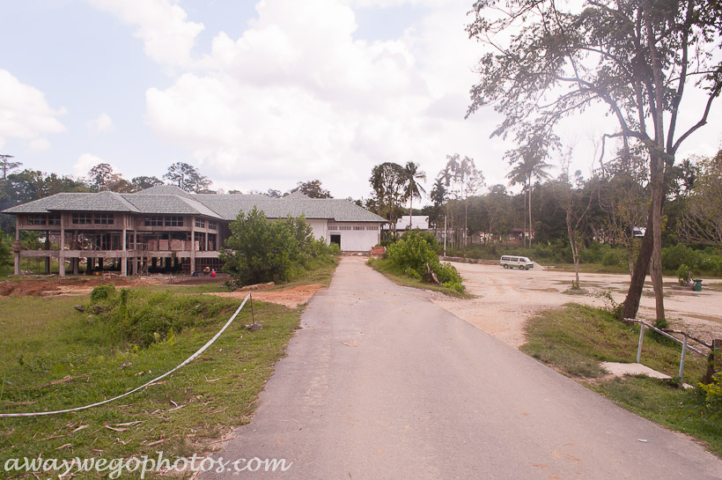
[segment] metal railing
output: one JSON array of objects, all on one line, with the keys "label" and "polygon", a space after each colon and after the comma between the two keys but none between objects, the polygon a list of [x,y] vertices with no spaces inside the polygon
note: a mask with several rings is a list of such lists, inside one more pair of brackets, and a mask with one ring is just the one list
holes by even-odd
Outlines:
[{"label": "metal railing", "polygon": [[[695,337],[684,331],[672,329],[661,329],[642,320],[624,318],[623,321],[640,324],[640,332],[636,359],[636,363],[640,363],[644,336],[645,327],[650,329],[682,345],[681,357],[680,358],[679,377],[681,382],[683,376],[686,356],[686,352],[689,351],[705,357],[708,355],[687,343],[690,339],[707,348],[713,353],[714,351],[714,345]],[[681,340],[671,334],[683,335],[683,340]]]}]

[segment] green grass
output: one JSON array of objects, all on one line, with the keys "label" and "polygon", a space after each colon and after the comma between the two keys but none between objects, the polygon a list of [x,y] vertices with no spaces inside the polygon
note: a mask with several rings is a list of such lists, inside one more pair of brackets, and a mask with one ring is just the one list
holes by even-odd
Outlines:
[{"label": "green grass", "polygon": [[[704,395],[699,389],[686,390],[679,387],[676,381],[667,381],[631,376],[609,380],[600,379],[606,374],[599,365],[603,361],[629,363],[635,362],[640,327],[626,325],[604,310],[576,304],[567,304],[564,308],[544,311],[530,321],[526,329],[528,340],[521,350],[556,369],[564,374],[577,379],[596,391],[606,396],[625,408],[660,424],[696,437],[709,445],[709,450],[722,458],[722,412],[706,406]],[[643,345],[642,364],[673,377],[678,374],[681,346],[662,337],[646,334]],[[693,354],[687,354],[683,381],[695,385],[702,377],[706,368],[706,358]]]},{"label": "green grass", "polygon": [[[299,322],[300,310],[255,302],[255,318],[264,324],[263,330],[249,332],[242,326],[251,322],[249,304],[224,334],[201,357],[161,382],[113,403],[80,412],[40,417],[0,419],[0,466],[9,458],[39,456],[62,459],[101,457],[109,460],[164,451],[164,457],[186,456],[205,451],[208,443],[232,427],[248,422],[254,409],[254,402],[284,350]],[[139,348],[115,338],[99,314],[77,312],[72,306],[88,303],[88,296],[69,298],[6,297],[2,301],[0,348],[0,409],[3,413],[53,410],[82,406],[124,393],[175,367],[208,341],[241,303],[217,297],[202,297],[214,306],[213,314],[192,326],[186,326],[181,333],[166,336],[146,348]],[[86,473],[73,478],[98,478]],[[139,478],[137,474],[124,474],[121,478]]]},{"label": "green grass", "polygon": [[699,389],[685,390],[667,382],[643,376],[629,376],[622,378],[617,378],[590,388],[606,396],[618,404],[639,415],[666,427],[691,435],[703,441],[711,452],[722,458],[722,413],[711,410],[706,404],[704,392]]},{"label": "green grass", "polygon": [[457,298],[473,298],[473,295],[466,293],[460,293],[452,289],[443,286],[421,281],[411,277],[407,276],[393,268],[389,261],[381,258],[372,258],[366,263],[377,271],[381,273],[398,285],[409,287],[436,291]]}]

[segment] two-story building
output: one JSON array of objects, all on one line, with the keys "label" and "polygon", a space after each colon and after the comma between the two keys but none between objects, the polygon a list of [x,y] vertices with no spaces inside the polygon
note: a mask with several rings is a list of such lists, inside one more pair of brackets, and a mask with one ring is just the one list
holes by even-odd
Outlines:
[{"label": "two-story building", "polygon": [[[343,252],[367,252],[380,241],[380,229],[386,220],[347,200],[327,199],[313,199],[299,193],[276,199],[265,195],[219,194],[192,194],[173,186],[162,185],[131,194],[110,192],[92,193],[62,193],[10,208],[2,213],[16,215],[15,274],[20,274],[20,258],[40,257],[45,259],[47,272],[53,259],[59,263],[59,275],[64,276],[67,268],[77,275],[83,258],[87,271],[103,267],[103,262],[111,261],[120,265],[121,275],[144,273],[153,267],[176,265],[189,274],[207,267],[220,268],[219,253],[224,241],[230,234],[229,225],[241,211],[247,212],[256,207],[270,220],[303,215],[312,228],[314,236],[339,245]],[[24,230],[39,231],[45,239],[45,248],[39,250],[22,250],[19,233]]]}]

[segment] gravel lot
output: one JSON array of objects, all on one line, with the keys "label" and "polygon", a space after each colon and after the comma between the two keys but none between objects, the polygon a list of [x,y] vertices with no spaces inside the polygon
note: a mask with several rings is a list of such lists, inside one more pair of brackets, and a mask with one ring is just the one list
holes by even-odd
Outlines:
[{"label": "gravel lot", "polygon": [[[525,342],[524,325],[540,310],[559,307],[570,302],[580,303],[603,307],[606,301],[595,294],[611,291],[614,300],[619,303],[624,300],[629,283],[629,275],[601,274],[580,274],[581,287],[589,293],[582,295],[573,295],[566,293],[575,275],[571,272],[562,272],[536,265],[534,269],[526,271],[504,269],[498,266],[458,263],[452,263],[462,275],[468,292],[478,297],[470,300],[453,299],[440,294],[433,295],[433,302],[511,346],[518,347]],[[703,339],[722,338],[722,280],[704,280],[702,292],[694,292],[688,287],[678,287],[676,278],[664,277],[666,314],[673,327],[689,331]],[[647,282],[641,304],[639,317],[653,320],[655,316],[653,294],[651,284]]]}]

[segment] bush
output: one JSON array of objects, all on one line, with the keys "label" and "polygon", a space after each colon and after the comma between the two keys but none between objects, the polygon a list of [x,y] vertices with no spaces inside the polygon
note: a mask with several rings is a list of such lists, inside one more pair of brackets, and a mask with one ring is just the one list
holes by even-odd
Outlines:
[{"label": "bush", "polygon": [[[218,323],[220,315],[234,306],[232,302],[213,297],[178,295],[171,292],[152,292],[145,290],[122,289],[119,295],[108,296],[91,302],[102,307],[94,309],[112,337],[124,343],[145,348],[151,345],[168,339],[187,328],[203,326]],[[109,292],[108,284],[94,289],[94,292]],[[114,287],[111,292],[116,293]]]},{"label": "bush", "polygon": [[465,292],[461,277],[453,266],[448,263],[441,264],[436,250],[438,244],[434,238],[433,242],[427,242],[426,235],[416,232],[406,232],[402,238],[388,247],[386,257],[394,268],[407,276],[418,280],[424,278],[427,272],[427,265],[436,275],[441,285],[460,293]]},{"label": "bush", "polygon": [[105,285],[101,285],[93,289],[90,295],[90,301],[92,305],[101,301],[109,299],[115,296],[116,292],[115,286],[112,284],[107,284]]},{"label": "bush", "polygon": [[231,235],[226,241],[220,257],[224,264],[223,271],[230,274],[234,279],[236,286],[268,282],[288,281],[293,277],[320,264],[334,261],[333,257],[339,253],[338,245],[328,245],[322,240],[313,238],[311,227],[306,223],[304,217],[290,217],[276,221],[268,221],[264,213],[254,208],[246,215],[243,211],[239,213],[236,220],[230,224]]},{"label": "bush", "polygon": [[713,383],[709,384],[699,384],[700,388],[704,391],[706,395],[707,407],[715,413],[722,416],[722,373],[718,373],[713,378]]},{"label": "bush", "polygon": [[622,265],[622,260],[620,257],[619,252],[615,251],[610,251],[604,255],[602,259],[602,265],[605,266],[614,266],[614,267]]}]

